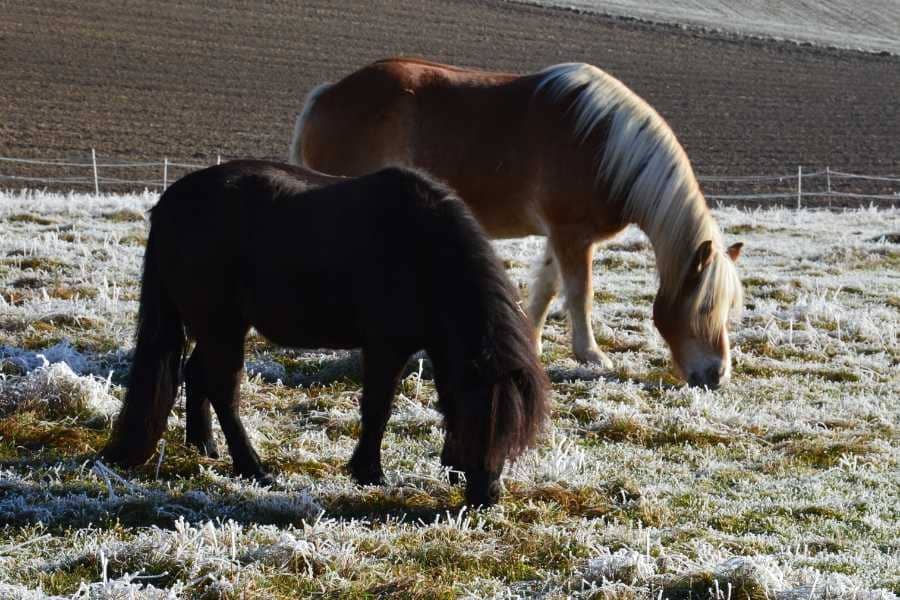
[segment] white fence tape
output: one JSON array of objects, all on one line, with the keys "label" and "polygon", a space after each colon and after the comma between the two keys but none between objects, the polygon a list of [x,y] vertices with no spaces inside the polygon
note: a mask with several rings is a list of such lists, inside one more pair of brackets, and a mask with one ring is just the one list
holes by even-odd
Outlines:
[{"label": "white fence tape", "polygon": [[[0,156],[0,163],[65,168],[76,168],[91,169],[91,174],[82,177],[76,176],[48,177],[0,174],[0,181],[92,186],[99,192],[101,184],[121,186],[128,185],[165,188],[169,182],[171,168],[184,169],[200,169],[211,165],[198,163],[174,162],[166,158],[161,161],[117,161],[97,162],[93,149],[91,159],[81,162],[70,159],[42,159],[7,157]],[[840,180],[869,181],[884,184],[900,184],[900,176],[859,174],[833,170],[829,167],[815,171],[803,171],[801,166],[796,174],[770,175],[743,175],[737,176],[719,175],[697,176],[700,182],[746,185],[790,183],[796,191],[784,192],[721,194],[706,194],[709,200],[775,200],[796,198],[799,206],[803,198],[840,198],[900,201],[900,189],[890,194],[878,193],[873,194],[833,191],[833,181]],[[126,169],[130,168],[158,169],[163,179],[159,180],[103,176],[98,173],[100,169]],[[803,185],[805,179],[826,178],[826,191],[814,191]],[[221,163],[221,156],[217,156],[216,164]]]}]

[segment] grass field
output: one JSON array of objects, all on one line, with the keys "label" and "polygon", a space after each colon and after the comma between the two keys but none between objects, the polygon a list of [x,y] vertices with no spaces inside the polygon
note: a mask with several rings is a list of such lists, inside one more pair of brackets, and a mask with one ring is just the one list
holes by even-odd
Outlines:
[{"label": "grass field", "polygon": [[[631,230],[596,253],[594,319],[600,344],[616,363],[612,373],[579,366],[570,356],[564,320],[550,321],[543,358],[553,380],[552,424],[539,446],[506,471],[503,503],[485,512],[460,511],[461,488],[450,486],[437,461],[442,439],[433,383],[412,364],[384,440],[387,487],[356,487],[343,471],[357,434],[358,365],[352,353],[279,350],[251,337],[243,413],[256,445],[278,476],[278,487],[263,490],[231,477],[229,460],[201,459],[183,444],[183,400],[179,400],[159,455],[146,466],[128,472],[92,463],[123,395],[146,229],[144,213],[156,196],[55,195],[38,193],[0,193],[0,563],[0,598],[86,597],[293,598],[313,594],[329,597],[525,597],[666,598],[891,599],[900,594],[900,212],[862,209],[843,212],[717,209],[727,240],[746,242],[740,266],[748,305],[732,337],[735,370],[732,384],[715,393],[682,387],[669,375],[669,355],[648,317],[655,288],[652,252],[640,231]],[[528,239],[496,245],[523,292],[542,240]]]}]

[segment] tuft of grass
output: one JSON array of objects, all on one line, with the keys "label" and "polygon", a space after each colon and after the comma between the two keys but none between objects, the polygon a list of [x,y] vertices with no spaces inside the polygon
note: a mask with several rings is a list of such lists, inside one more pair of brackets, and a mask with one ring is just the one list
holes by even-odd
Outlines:
[{"label": "tuft of grass", "polygon": [[7,258],[2,260],[3,264],[16,266],[25,271],[62,272],[68,271],[71,267],[66,263],[60,260],[47,257],[30,256],[19,258]]},{"label": "tuft of grass", "polygon": [[104,213],[100,216],[110,221],[118,223],[127,223],[144,221],[145,218],[143,213],[129,209],[121,209]]},{"label": "tuft of grass", "polygon": [[871,435],[861,435],[845,440],[832,441],[818,437],[806,437],[784,441],[776,447],[787,455],[801,462],[815,467],[826,468],[834,466],[845,456],[865,456],[878,453],[879,449],[874,445]]},{"label": "tuft of grass", "polygon": [[[579,487],[571,488],[556,484],[545,485],[529,488],[510,482],[507,486],[507,490],[510,497],[520,501],[553,503],[567,514],[580,517],[595,518],[606,516],[615,510],[615,505],[598,489],[586,487]],[[528,512],[523,515],[528,520]]]},{"label": "tuft of grass", "polygon": [[738,568],[733,572],[726,575],[718,574],[710,570],[701,570],[671,578],[661,585],[662,597],[672,600],[693,600],[729,597],[735,600],[770,600],[773,595],[773,590],[769,590],[752,568]]},{"label": "tuft of grass", "polygon": [[75,454],[90,454],[99,451],[107,437],[105,432],[94,428],[69,424],[56,421],[44,421],[33,412],[20,412],[0,419],[0,456],[7,460],[23,457],[34,459],[36,455],[42,458],[61,458]]},{"label": "tuft of grass", "polygon": [[36,277],[24,277],[14,280],[11,284],[12,288],[22,289],[38,289],[45,286],[45,282],[41,279]]},{"label": "tuft of grass", "polygon": [[5,220],[11,223],[16,223],[35,224],[45,226],[57,224],[59,222],[54,219],[29,213],[20,213],[7,217]]},{"label": "tuft of grass", "polygon": [[123,245],[129,246],[146,247],[147,239],[145,235],[134,233],[132,233],[119,238],[119,243]]}]

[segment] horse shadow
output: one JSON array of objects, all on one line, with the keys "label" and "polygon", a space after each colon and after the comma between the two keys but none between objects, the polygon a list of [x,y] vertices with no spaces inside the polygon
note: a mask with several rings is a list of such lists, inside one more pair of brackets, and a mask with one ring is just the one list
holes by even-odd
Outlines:
[{"label": "horse shadow", "polygon": [[[380,486],[356,486],[338,494],[328,494],[318,497],[301,488],[288,487],[280,483],[265,488],[236,477],[223,476],[220,485],[182,491],[172,486],[153,486],[148,484],[167,479],[133,478],[127,479],[86,452],[61,460],[50,458],[21,458],[0,460],[0,469],[10,475],[0,480],[0,526],[40,522],[52,530],[94,526],[157,527],[171,530],[180,520],[191,524],[232,521],[244,525],[302,526],[323,518],[339,521],[364,521],[368,523],[404,523],[424,526],[442,517],[458,514],[463,506],[462,489],[457,494],[449,487],[428,494],[402,482]],[[48,476],[36,482],[14,475],[37,470],[79,473],[74,482]],[[86,477],[90,471],[98,477],[93,481]]]}]

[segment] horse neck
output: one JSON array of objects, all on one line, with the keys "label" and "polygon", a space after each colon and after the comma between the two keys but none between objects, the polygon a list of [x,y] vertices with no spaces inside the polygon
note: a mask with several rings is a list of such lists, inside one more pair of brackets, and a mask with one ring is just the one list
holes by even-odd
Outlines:
[{"label": "horse neck", "polygon": [[706,240],[712,240],[715,247],[721,246],[721,236],[704,198],[695,181],[688,181],[677,193],[668,198],[631,198],[625,212],[626,221],[637,225],[647,236],[653,246],[660,283],[660,295],[672,298],[678,291],[701,243]]}]

